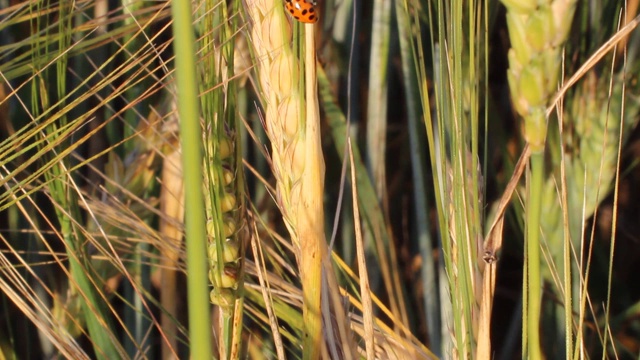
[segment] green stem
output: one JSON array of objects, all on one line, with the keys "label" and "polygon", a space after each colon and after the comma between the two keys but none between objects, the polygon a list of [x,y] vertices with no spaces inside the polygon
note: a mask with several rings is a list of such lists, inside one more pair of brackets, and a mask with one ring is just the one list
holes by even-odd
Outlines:
[{"label": "green stem", "polygon": [[540,228],[541,206],[544,170],[544,152],[536,152],[531,155],[531,176],[529,190],[527,214],[527,249],[526,266],[528,267],[527,276],[528,284],[527,321],[526,323],[528,335],[528,358],[534,360],[541,359],[541,351],[539,333],[539,323],[541,307],[541,284],[540,261]]},{"label": "green stem", "polygon": [[174,42],[176,58],[176,78],[179,97],[178,102],[178,110],[180,118],[183,161],[183,168],[185,192],[185,220],[187,259],[188,312],[191,349],[191,358],[204,359],[211,359],[211,330],[209,312],[209,291],[207,275],[207,255],[203,195],[201,190],[202,180],[202,159],[201,152],[202,146],[195,61],[195,39],[193,28],[191,2],[187,0],[175,0],[172,4],[173,23],[175,39],[181,39]]}]

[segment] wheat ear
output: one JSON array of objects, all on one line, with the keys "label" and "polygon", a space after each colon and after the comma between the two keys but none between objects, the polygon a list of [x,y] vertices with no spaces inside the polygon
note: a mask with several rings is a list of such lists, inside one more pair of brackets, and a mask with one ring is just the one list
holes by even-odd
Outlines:
[{"label": "wheat ear", "polygon": [[545,112],[550,96],[556,91],[561,60],[561,48],[566,40],[571,26],[576,0],[501,0],[507,9],[507,21],[511,46],[508,54],[509,62],[508,78],[512,99],[515,109],[524,120],[524,135],[533,153],[543,151],[547,128]]},{"label": "wheat ear", "polygon": [[[284,13],[281,2],[272,0],[250,0],[246,5],[253,24],[251,38],[255,51],[257,70],[265,114],[265,125],[272,148],[272,165],[276,181],[276,197],[295,249],[303,291],[303,313],[304,323],[303,358],[312,359],[329,356],[323,332],[323,314],[330,313],[328,325],[336,321],[341,325],[346,322],[341,306],[330,295],[331,309],[322,309],[321,294],[327,287],[337,289],[335,278],[329,262],[324,230],[323,200],[325,167],[320,142],[320,131],[315,78],[315,60],[312,23],[304,25],[306,54],[304,66],[306,73],[305,87],[301,88],[302,63],[292,49],[292,28]],[[345,333],[346,326],[338,325],[336,333],[342,344],[333,350],[342,352],[343,358],[351,358],[352,353],[348,346],[344,346],[348,337]]]}]

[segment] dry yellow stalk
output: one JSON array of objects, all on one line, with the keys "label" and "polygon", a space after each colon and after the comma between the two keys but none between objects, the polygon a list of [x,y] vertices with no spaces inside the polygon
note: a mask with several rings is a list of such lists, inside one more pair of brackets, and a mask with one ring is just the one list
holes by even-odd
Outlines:
[{"label": "dry yellow stalk", "polygon": [[168,341],[162,343],[162,353],[166,356],[175,354],[178,344],[178,331],[175,319],[177,315],[177,298],[172,294],[177,288],[177,277],[178,261],[180,257],[180,250],[183,233],[175,224],[184,222],[184,192],[182,172],[181,152],[173,151],[165,157],[162,173],[163,185],[161,189],[161,210],[164,215],[160,222],[160,232],[170,245],[161,250],[162,254],[161,283],[163,283],[161,300],[164,311],[162,312],[161,319],[162,328],[167,337]]}]

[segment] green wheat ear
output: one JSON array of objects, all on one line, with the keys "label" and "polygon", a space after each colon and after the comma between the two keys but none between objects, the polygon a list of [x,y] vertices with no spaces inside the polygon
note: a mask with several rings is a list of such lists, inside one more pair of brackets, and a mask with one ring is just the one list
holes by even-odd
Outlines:
[{"label": "green wheat ear", "polygon": [[[566,109],[563,119],[564,129],[562,142],[567,149],[565,160],[570,237],[577,250],[582,236],[582,227],[585,220],[591,217],[602,200],[606,198],[614,184],[620,135],[622,130],[622,142],[626,141],[631,129],[637,124],[637,114],[640,109],[640,102],[633,96],[623,93],[623,78],[621,74],[616,75],[612,93],[608,94],[610,78],[589,73],[579,86]],[[560,186],[560,178],[556,176],[548,179],[542,205],[546,209],[541,226],[556,268],[562,263],[562,244],[563,234],[562,211],[557,190]],[[544,274],[546,281],[553,283],[552,274],[548,270]],[[559,164],[556,164],[555,174],[559,174]],[[627,93],[635,90],[627,87]],[[625,108],[623,117],[622,110],[623,103]]]},{"label": "green wheat ear", "polygon": [[560,51],[567,38],[575,7],[575,0],[557,0],[553,1],[527,0],[501,0],[507,8],[507,21],[511,46],[508,55],[509,63],[508,80],[514,108],[523,119],[523,130],[525,139],[530,145],[533,152],[539,152],[543,150],[547,131],[547,126],[545,113],[549,98],[556,90],[561,62]]},{"label": "green wheat ear", "polygon": [[[234,168],[234,156],[233,142],[229,136],[221,135],[216,139],[211,136],[204,136],[206,174],[204,178],[203,187],[207,217],[208,254],[209,266],[209,278],[213,288],[210,294],[211,303],[218,305],[227,314],[232,314],[237,298],[236,291],[239,287],[241,268],[241,257],[240,244],[237,235],[239,227],[239,210],[235,190],[234,173],[229,169]],[[217,218],[222,218],[224,222],[218,223]],[[216,213],[221,211],[221,217]]]}]

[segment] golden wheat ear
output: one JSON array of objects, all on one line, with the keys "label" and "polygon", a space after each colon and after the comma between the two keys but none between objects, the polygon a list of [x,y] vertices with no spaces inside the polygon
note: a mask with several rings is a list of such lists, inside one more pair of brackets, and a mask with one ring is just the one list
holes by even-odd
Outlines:
[{"label": "golden wheat ear", "polygon": [[[292,241],[298,265],[303,291],[304,340],[303,345],[304,355],[316,358],[327,353],[327,337],[338,339],[340,351],[351,356],[354,352],[349,341],[347,320],[340,302],[331,297],[331,305],[323,311],[320,294],[326,291],[326,283],[336,293],[340,293],[332,268],[323,264],[330,262],[324,230],[324,214],[323,203],[325,166],[320,141],[320,131],[315,74],[314,24],[303,24],[304,46],[295,47],[305,49],[304,62],[293,50],[292,41],[293,37],[292,24],[286,16],[281,2],[270,0],[247,0],[247,9],[253,25],[249,35],[253,45],[262,101],[265,112],[265,128],[271,144],[272,169],[276,179],[276,199]],[[324,333],[322,314],[331,312],[330,322],[339,319],[338,332]],[[323,268],[327,277],[327,283],[323,282]]]}]

